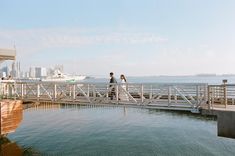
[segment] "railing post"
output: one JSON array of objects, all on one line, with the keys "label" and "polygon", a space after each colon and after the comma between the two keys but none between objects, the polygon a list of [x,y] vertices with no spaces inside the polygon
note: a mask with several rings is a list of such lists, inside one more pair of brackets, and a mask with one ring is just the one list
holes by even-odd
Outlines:
[{"label": "railing post", "polygon": [[107,93],[106,94],[107,100],[109,97],[109,90],[108,92],[109,88],[109,85],[107,85],[106,87]]},{"label": "railing post", "polygon": [[196,95],[197,105],[198,107],[200,103],[200,99],[198,98],[200,98],[199,89],[199,85],[196,85]]},{"label": "railing post", "polygon": [[95,85],[93,83],[93,98],[97,97],[96,96]]},{"label": "railing post", "polygon": [[24,97],[24,84],[22,82],[21,87],[21,98],[23,101]]},{"label": "railing post", "polygon": [[224,103],[226,109],[227,107],[227,84],[226,86],[227,80],[225,79],[221,82],[223,82],[223,86],[224,98]]},{"label": "railing post", "polygon": [[8,100],[9,96],[9,83],[7,83],[6,86],[6,97]]},{"label": "railing post", "polygon": [[88,83],[87,90],[87,96],[90,97],[90,87]]},{"label": "railing post", "polygon": [[40,96],[40,84],[37,84],[37,99],[39,102]]},{"label": "railing post", "polygon": [[169,86],[168,89],[168,107],[170,107],[171,101],[171,86]]},{"label": "railing post", "polygon": [[144,87],[142,83],[141,85],[141,101],[142,105],[144,101]]},{"label": "railing post", "polygon": [[69,85],[69,98],[73,97],[72,96],[72,87],[73,86]]},{"label": "railing post", "polygon": [[152,99],[153,92],[153,88],[151,84],[150,89],[149,99]]},{"label": "railing post", "polygon": [[57,97],[57,86],[58,85],[54,84],[54,103],[56,101]]},{"label": "railing post", "polygon": [[207,96],[208,106],[208,110],[212,109],[211,108],[212,101],[210,100],[212,100],[211,97],[211,88],[208,84],[207,90],[208,94],[207,92],[208,95]]},{"label": "railing post", "polygon": [[116,96],[116,101],[118,105],[119,99],[119,89],[118,91],[119,87],[118,89],[118,84],[115,84]]},{"label": "railing post", "polygon": [[76,98],[76,85],[74,83],[73,88],[73,102]]}]

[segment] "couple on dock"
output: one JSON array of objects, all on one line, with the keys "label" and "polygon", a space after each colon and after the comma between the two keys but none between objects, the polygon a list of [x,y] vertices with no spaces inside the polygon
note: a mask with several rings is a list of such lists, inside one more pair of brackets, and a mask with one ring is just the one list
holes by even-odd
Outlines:
[{"label": "couple on dock", "polygon": [[125,76],[123,75],[124,74],[120,75],[120,78],[121,82],[120,80],[121,85],[119,87],[117,91],[116,89],[117,84],[118,86],[117,81],[114,76],[114,73],[112,72],[110,72],[110,86],[109,86],[111,91],[110,92],[111,99],[112,101],[115,96],[117,99],[117,93],[118,91],[118,99],[122,101],[129,101],[129,97],[128,97],[126,89],[126,85],[127,81]]}]

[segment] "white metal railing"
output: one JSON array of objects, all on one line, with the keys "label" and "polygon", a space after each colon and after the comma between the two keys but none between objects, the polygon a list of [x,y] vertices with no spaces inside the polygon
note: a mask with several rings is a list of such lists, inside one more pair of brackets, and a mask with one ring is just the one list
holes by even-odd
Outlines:
[{"label": "white metal railing", "polygon": [[154,83],[152,84],[148,83],[138,84],[140,83],[117,84],[95,83],[83,83],[75,82],[77,83],[63,82],[39,82],[1,82],[3,87],[1,92],[2,98],[13,98],[20,99],[28,101],[39,101],[44,102],[48,101],[62,103],[80,103],[103,104],[111,103],[118,104],[122,104],[135,105],[157,107],[177,108],[188,109],[198,109],[200,105],[206,103],[208,92],[207,94],[208,84],[184,84],[176,83],[168,84]]},{"label": "white metal railing", "polygon": [[234,105],[235,103],[235,84],[224,84],[220,85],[209,85],[208,88],[208,101],[209,105],[208,105],[210,109],[213,109],[215,107],[222,107],[226,108],[228,104],[229,105]]}]

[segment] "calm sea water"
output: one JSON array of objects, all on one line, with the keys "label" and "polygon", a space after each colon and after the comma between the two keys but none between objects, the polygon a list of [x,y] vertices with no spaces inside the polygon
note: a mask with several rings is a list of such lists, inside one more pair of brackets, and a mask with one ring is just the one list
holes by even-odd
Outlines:
[{"label": "calm sea water", "polygon": [[[227,79],[229,84],[230,83],[235,84],[235,76],[148,76],[144,77],[127,77],[128,82],[133,83],[200,83],[217,84],[221,84],[222,82],[222,80]],[[107,78],[93,78],[85,80],[85,82],[106,82],[106,84],[109,80],[107,75]],[[117,75],[116,74],[116,79],[119,80],[119,76]]]},{"label": "calm sea water", "polygon": [[84,155],[97,155],[118,156],[122,155],[126,156],[147,155],[164,155],[168,156],[177,155],[197,155],[208,156],[212,155],[223,156],[235,156],[235,140],[226,138],[217,137],[217,124],[214,119],[188,113],[152,110],[135,108],[115,107],[103,107],[68,105],[41,105],[40,107],[28,109],[24,113],[24,119],[21,125],[15,133],[8,135],[8,142],[15,144],[13,151],[17,147],[24,151],[25,155],[71,156]]}]

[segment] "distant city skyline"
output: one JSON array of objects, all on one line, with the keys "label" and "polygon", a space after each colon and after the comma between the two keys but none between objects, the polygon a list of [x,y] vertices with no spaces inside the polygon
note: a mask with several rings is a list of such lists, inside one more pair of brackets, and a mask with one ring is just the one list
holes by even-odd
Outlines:
[{"label": "distant city skyline", "polygon": [[17,61],[20,61],[22,70],[27,70],[30,66],[47,67],[51,67],[57,64],[63,64],[66,72],[84,75],[105,75],[112,71],[118,75],[122,73],[131,76],[177,75],[216,74],[234,74],[235,65],[234,61],[235,55],[235,20],[234,16],[235,12],[235,0],[229,0],[224,1],[218,0],[176,0],[149,0],[145,1],[125,0],[113,1],[115,0],[70,0],[66,1],[60,0],[21,1],[13,0],[2,0],[0,7],[0,48],[12,48],[16,47],[17,53]]}]

